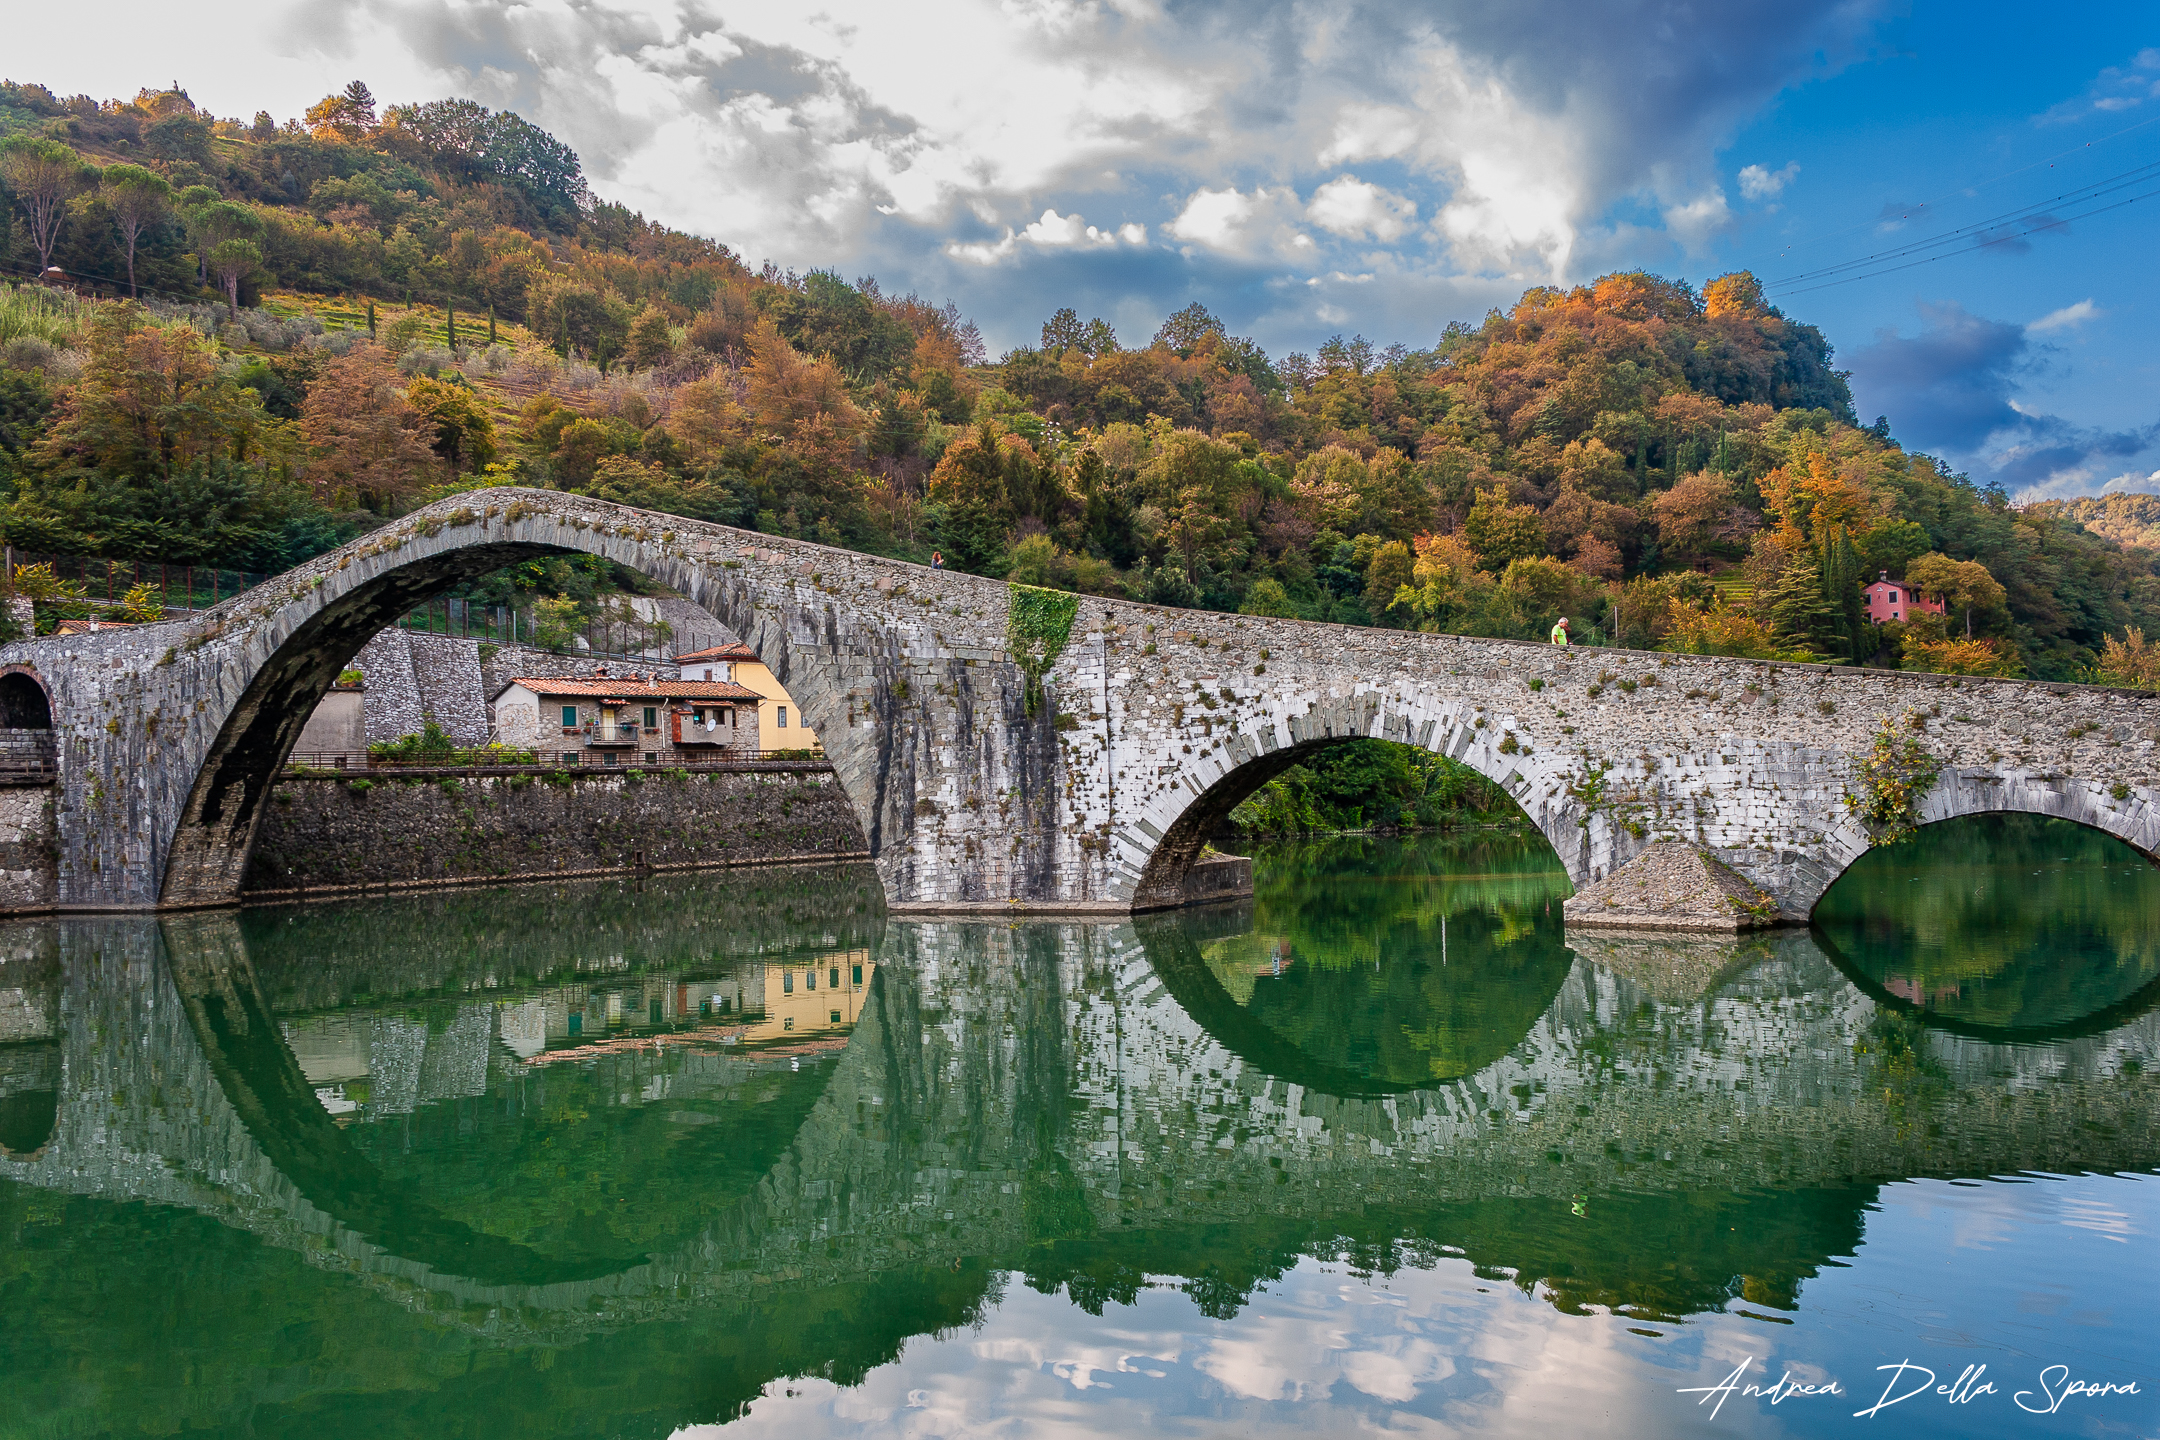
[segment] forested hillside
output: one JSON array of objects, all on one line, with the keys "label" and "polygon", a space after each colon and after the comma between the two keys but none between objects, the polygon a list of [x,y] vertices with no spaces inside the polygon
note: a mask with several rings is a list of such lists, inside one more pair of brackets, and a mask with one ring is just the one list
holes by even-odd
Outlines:
[{"label": "forested hillside", "polygon": [[[0,530],[19,549],[280,569],[434,496],[493,483],[547,485],[722,522],[1058,586],[1185,606],[1540,639],[1563,613],[1581,642],[2147,684],[2160,680],[2140,633],[2160,611],[2150,511],[2112,499],[2021,507],[1898,445],[1885,422],[1862,427],[1821,332],[1771,307],[1745,272],[1702,288],[1639,273],[1544,289],[1416,348],[1341,338],[1275,358],[1190,305],[1137,346],[1046,296],[1040,342],[991,360],[960,309],[823,271],[752,270],[727,248],[593,199],[574,152],[517,117],[456,100],[383,108],[358,83],[294,120],[213,118],[176,90],[104,102],[0,85],[1,269],[22,286],[0,294]],[[590,609],[636,579],[569,562],[521,567],[480,587],[480,599],[548,594]],[[1908,626],[1866,624],[1859,587],[1882,571],[1945,599],[1949,613]]]}]

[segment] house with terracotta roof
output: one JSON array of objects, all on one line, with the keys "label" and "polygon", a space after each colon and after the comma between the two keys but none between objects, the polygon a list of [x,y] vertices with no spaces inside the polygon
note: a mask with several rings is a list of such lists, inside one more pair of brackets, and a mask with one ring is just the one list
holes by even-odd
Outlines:
[{"label": "house with terracotta roof", "polygon": [[509,678],[490,699],[493,737],[497,743],[536,750],[544,763],[609,766],[669,766],[723,758],[727,753],[760,749],[759,692],[731,681],[669,678],[647,670],[614,675],[604,665],[583,676],[522,676]]},{"label": "house with terracotta roof", "polygon": [[1921,595],[1903,582],[1891,580],[1886,571],[1880,571],[1878,580],[1863,588],[1866,619],[1871,623],[1882,624],[1894,621],[1902,622],[1919,613],[1945,614],[1946,608],[1942,601]]},{"label": "house with terracotta roof", "polygon": [[818,737],[805,725],[799,708],[771,671],[747,645],[736,642],[677,656],[675,662],[686,679],[737,683],[758,693],[758,724],[766,748],[823,751]]}]

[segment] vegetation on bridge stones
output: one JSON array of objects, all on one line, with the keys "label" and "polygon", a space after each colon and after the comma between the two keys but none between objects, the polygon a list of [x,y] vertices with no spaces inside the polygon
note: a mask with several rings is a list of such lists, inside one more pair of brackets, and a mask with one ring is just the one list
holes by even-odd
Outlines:
[{"label": "vegetation on bridge stones", "polygon": [[1025,706],[1027,715],[1034,716],[1040,705],[1042,679],[1067,644],[1077,614],[1078,596],[1072,593],[1018,584],[1009,585],[1008,649],[1026,677]]},{"label": "vegetation on bridge stones", "polygon": [[1944,761],[1928,749],[1921,737],[1923,721],[1918,712],[1908,712],[1901,724],[1886,717],[1879,726],[1868,754],[1859,760],[1856,774],[1857,792],[1848,789],[1843,800],[1870,835],[1871,845],[1894,845],[1910,839],[1919,826],[1919,807],[1938,781]]}]

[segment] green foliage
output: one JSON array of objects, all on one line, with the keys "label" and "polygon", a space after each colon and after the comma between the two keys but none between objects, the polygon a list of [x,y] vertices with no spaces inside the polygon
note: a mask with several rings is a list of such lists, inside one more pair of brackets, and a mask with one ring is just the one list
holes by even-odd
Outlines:
[{"label": "green foliage", "polygon": [[1901,725],[1885,716],[1879,726],[1869,753],[1857,761],[1856,774],[1857,791],[1847,790],[1843,800],[1869,834],[1872,845],[1894,845],[1909,840],[1917,828],[1919,806],[1937,782],[1944,762],[1927,748],[1921,737],[1924,717],[1909,711]]},{"label": "green foliage", "polygon": [[1025,705],[1027,715],[1034,716],[1041,703],[1041,680],[1067,645],[1077,613],[1078,595],[1019,584],[1008,585],[1009,604],[1007,647],[1026,678]]},{"label": "green foliage", "polygon": [[11,285],[0,287],[0,347],[21,339],[37,340],[56,348],[70,347],[76,343],[90,307],[70,292],[34,285]]},{"label": "green foliage", "polygon": [[532,765],[538,762],[533,750],[492,744],[473,747],[459,746],[437,722],[431,719],[424,722],[423,731],[390,741],[374,742],[367,747],[370,760],[425,766],[458,767]]},{"label": "green foliage", "polygon": [[1230,824],[1250,834],[1327,833],[1385,827],[1438,827],[1467,824],[1512,827],[1528,825],[1527,818],[1504,790],[1467,765],[1414,747],[1373,740],[1354,740],[1326,748],[1265,784],[1231,813]]}]

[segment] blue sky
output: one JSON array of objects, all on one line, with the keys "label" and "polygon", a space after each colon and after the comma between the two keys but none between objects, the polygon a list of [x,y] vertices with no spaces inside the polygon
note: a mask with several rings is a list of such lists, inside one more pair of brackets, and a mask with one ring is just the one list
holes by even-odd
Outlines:
[{"label": "blue sky", "polygon": [[1419,345],[1536,285],[1638,266],[1700,282],[1732,268],[1754,269],[1791,315],[1823,326],[1852,376],[1862,420],[1886,413],[1898,436],[2020,496],[2160,489],[2160,357],[2151,341],[2160,292],[2149,258],[2160,196],[1903,270],[1814,290],[1783,281],[2007,214],[2159,161],[2160,13],[2151,7],[1727,0],[1512,0],[1508,5],[1193,3],[1176,0],[837,0],[815,7],[700,0],[413,0],[263,0],[248,25],[218,26],[143,0],[119,0],[89,46],[76,17],[49,7],[10,33],[10,77],[103,96],[178,79],[219,114],[288,116],[357,75],[387,101],[460,94],[518,110],[578,148],[597,192],[789,268],[826,267],[961,303],[997,350],[1033,339],[1043,317],[1064,304],[1111,320],[1126,343],[1144,343],[1162,316],[1196,298],[1277,354],[1312,349],[1334,332]]}]

